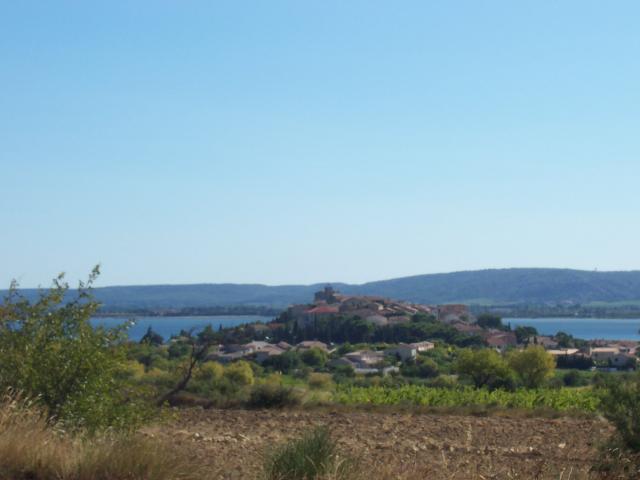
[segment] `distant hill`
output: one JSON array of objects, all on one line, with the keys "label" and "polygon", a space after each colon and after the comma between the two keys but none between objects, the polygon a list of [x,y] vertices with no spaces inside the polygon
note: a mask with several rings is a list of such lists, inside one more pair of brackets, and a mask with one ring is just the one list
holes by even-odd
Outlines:
[{"label": "distant hill", "polygon": [[[373,282],[357,285],[333,283],[334,288],[346,294],[377,295],[419,303],[431,304],[448,303],[467,303],[472,305],[537,304],[570,302],[583,304],[599,302],[609,303],[640,302],[640,271],[616,272],[600,272],[559,269],[523,269],[513,268],[421,275]],[[314,292],[323,287],[325,284],[269,286],[257,284],[211,284],[98,287],[95,293],[107,310],[168,309],[195,308],[238,305],[255,305],[281,308],[293,303],[305,303],[311,300]],[[35,290],[26,290],[27,295],[33,295]]]},{"label": "distant hill", "polygon": [[368,292],[417,302],[434,303],[459,302],[473,304],[523,304],[572,302],[583,304],[593,302],[627,302],[640,300],[640,271],[616,272],[601,272],[560,269],[497,269],[439,274],[422,275],[369,283],[359,287]]}]

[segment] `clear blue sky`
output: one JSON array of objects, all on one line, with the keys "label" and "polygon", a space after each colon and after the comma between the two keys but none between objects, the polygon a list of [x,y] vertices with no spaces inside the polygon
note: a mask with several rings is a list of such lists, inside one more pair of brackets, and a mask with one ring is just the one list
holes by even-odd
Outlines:
[{"label": "clear blue sky", "polygon": [[532,266],[640,270],[640,2],[634,1],[295,1],[184,1],[34,2],[2,1],[0,20],[0,286],[16,278],[25,286],[45,285],[57,272],[66,271],[74,282],[100,261],[104,269],[99,285],[214,282],[307,283],[325,281],[359,282],[415,274],[495,267]]}]

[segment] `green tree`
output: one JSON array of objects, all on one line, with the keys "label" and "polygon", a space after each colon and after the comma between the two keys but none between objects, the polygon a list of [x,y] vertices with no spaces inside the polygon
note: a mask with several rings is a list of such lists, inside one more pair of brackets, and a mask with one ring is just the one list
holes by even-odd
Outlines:
[{"label": "green tree", "polygon": [[545,381],[552,376],[555,368],[555,359],[541,346],[529,346],[524,350],[510,352],[507,358],[509,364],[525,387],[530,388],[536,388],[542,386]]},{"label": "green tree", "polygon": [[228,379],[231,383],[239,386],[252,385],[254,382],[254,374],[250,364],[248,362],[240,360],[227,366],[224,370],[224,377]]},{"label": "green tree", "polygon": [[169,341],[168,346],[167,353],[169,359],[176,359],[183,358],[189,355],[192,349],[195,344],[199,344],[198,338],[194,337],[191,332],[186,332],[187,336],[182,335]]},{"label": "green tree", "polygon": [[162,336],[153,330],[151,326],[149,326],[145,334],[140,341],[141,344],[147,344],[155,346],[163,345],[164,341]]},{"label": "green tree", "polygon": [[502,323],[502,318],[497,315],[489,313],[485,313],[478,316],[477,320],[477,324],[482,328],[503,330],[505,327]]},{"label": "green tree", "polygon": [[38,400],[47,408],[49,413],[71,424],[94,430],[109,426],[126,428],[132,426],[143,417],[143,403],[136,401],[135,391],[124,383],[126,376],[118,374],[127,367],[122,343],[126,338],[126,326],[116,328],[92,327],[90,320],[100,306],[92,295],[91,288],[100,271],[96,266],[86,283],[81,282],[77,291],[73,295],[62,274],[57,277],[48,291],[41,291],[37,299],[32,302],[19,293],[17,283],[13,282],[0,308],[0,387],[16,389]]},{"label": "green tree", "polygon": [[581,348],[588,343],[584,340],[574,338],[573,335],[560,331],[555,335],[555,339],[558,343],[561,348]]},{"label": "green tree", "polygon": [[219,362],[206,362],[201,365],[196,373],[196,375],[199,380],[203,380],[213,382],[220,380],[224,374],[224,368]]},{"label": "green tree", "polygon": [[402,375],[409,377],[431,378],[439,376],[439,371],[437,363],[430,358],[420,356],[413,360],[407,361],[400,369]]},{"label": "green tree", "polygon": [[296,351],[291,350],[278,355],[272,356],[266,360],[264,364],[266,367],[270,367],[277,371],[280,371],[284,373],[289,373],[296,369],[300,367],[301,363],[300,356]]},{"label": "green tree", "polygon": [[162,405],[187,387],[199,365],[202,365],[205,360],[214,339],[208,336],[197,337],[193,336],[193,331],[181,332],[181,336],[172,343],[169,348],[169,356],[172,357],[172,347],[181,345],[187,349],[188,354],[181,368],[182,369],[180,380],[168,391],[159,397],[156,401],[156,405]]},{"label": "green tree", "polygon": [[565,332],[560,331],[555,335],[555,339],[558,343],[558,346],[562,348],[573,348],[574,346],[573,336]]},{"label": "green tree", "polygon": [[301,360],[307,365],[311,367],[322,368],[326,363],[327,359],[327,355],[325,351],[318,348],[311,348],[302,352],[300,356]]},{"label": "green tree", "polygon": [[516,337],[518,343],[524,343],[532,336],[537,336],[538,334],[537,329],[533,327],[527,326],[517,326],[515,330]]},{"label": "green tree", "polygon": [[460,375],[465,376],[471,379],[477,388],[486,387],[492,388],[507,387],[511,385],[512,372],[508,365],[499,353],[492,349],[485,348],[477,350],[465,349],[461,351],[455,364],[454,369]]}]

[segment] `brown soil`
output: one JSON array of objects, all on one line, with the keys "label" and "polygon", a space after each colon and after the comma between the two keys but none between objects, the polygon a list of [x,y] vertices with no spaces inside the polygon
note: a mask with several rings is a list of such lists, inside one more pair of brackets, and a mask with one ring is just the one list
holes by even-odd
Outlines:
[{"label": "brown soil", "polygon": [[167,425],[148,428],[145,433],[157,437],[167,437],[179,448],[183,448],[194,461],[205,463],[212,479],[259,479],[264,452],[314,426],[327,425],[342,448],[359,459],[367,480],[404,478],[427,479],[578,479],[589,478],[589,470],[597,453],[597,445],[611,434],[611,427],[599,419],[550,418],[481,417],[437,414],[348,411],[207,410],[189,409],[176,412],[176,418]]}]

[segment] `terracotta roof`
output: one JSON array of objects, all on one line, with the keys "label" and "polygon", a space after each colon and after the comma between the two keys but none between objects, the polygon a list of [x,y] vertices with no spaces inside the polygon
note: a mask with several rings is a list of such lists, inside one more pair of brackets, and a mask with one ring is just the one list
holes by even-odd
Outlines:
[{"label": "terracotta roof", "polygon": [[301,341],[303,342],[299,342],[296,346],[298,348],[320,348],[325,350],[329,349],[328,348],[327,344],[324,343],[319,341]]},{"label": "terracotta roof", "polygon": [[459,323],[455,323],[454,325],[453,323],[453,328],[462,333],[470,333],[481,332],[483,329],[479,326],[475,324]]},{"label": "terracotta roof", "polygon": [[487,337],[486,340],[487,344],[490,346],[498,347],[512,345],[516,345],[517,341],[514,332],[507,332],[500,334],[494,334]]}]

